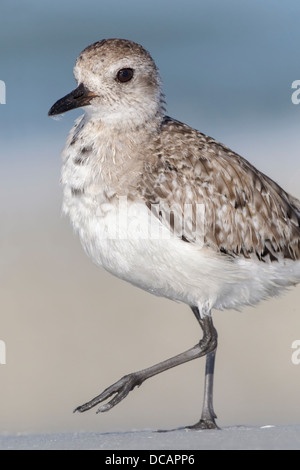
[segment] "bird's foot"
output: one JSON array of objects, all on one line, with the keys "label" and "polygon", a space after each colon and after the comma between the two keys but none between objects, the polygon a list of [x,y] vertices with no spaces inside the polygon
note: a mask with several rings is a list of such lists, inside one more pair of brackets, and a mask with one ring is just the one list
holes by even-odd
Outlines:
[{"label": "bird's foot", "polygon": [[215,422],[215,420],[212,416],[211,418],[202,419],[202,417],[196,424],[189,426],[179,427],[172,429],[160,429],[156,432],[168,432],[186,430],[211,430],[215,429],[216,430],[220,430],[220,429]]},{"label": "bird's foot", "polygon": [[107,403],[103,405],[98,408],[97,413],[102,412],[108,411],[119,403],[128,395],[131,390],[137,386],[141,385],[142,381],[137,372],[127,375],[123,377],[118,381],[106,389],[99,395],[94,398],[88,402],[76,408],[73,412],[84,412],[96,406],[112,396],[114,397]]},{"label": "bird's foot", "polygon": [[201,419],[195,424],[190,426],[186,426],[185,429],[194,430],[205,430],[220,429],[217,425],[214,418],[212,416],[211,418]]}]

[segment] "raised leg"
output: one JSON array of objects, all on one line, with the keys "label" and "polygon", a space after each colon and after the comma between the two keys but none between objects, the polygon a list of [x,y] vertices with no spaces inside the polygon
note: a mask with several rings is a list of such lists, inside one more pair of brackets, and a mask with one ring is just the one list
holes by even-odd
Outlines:
[{"label": "raised leg", "polygon": [[[203,332],[203,337],[199,343],[192,348],[178,355],[153,366],[125,376],[102,392],[102,393],[94,398],[90,401],[76,408],[73,412],[84,412],[98,405],[109,398],[113,397],[109,402],[99,407],[96,413],[108,411],[122,401],[136,386],[140,386],[144,381],[151,377],[176,366],[206,355],[214,351],[217,345],[217,333],[213,325],[211,316],[205,316],[202,320],[199,314],[199,322]],[[208,397],[208,402],[212,408],[212,402]]]}]

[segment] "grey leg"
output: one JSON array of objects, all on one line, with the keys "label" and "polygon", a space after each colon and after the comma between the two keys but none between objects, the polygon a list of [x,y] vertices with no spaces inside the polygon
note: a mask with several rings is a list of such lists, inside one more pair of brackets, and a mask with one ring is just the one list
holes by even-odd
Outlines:
[{"label": "grey leg", "polygon": [[140,386],[144,381],[153,376],[174,367],[210,353],[216,349],[217,341],[217,333],[214,327],[210,316],[207,316],[202,319],[199,318],[199,322],[203,332],[203,337],[199,343],[192,348],[180,354],[153,366],[125,376],[102,392],[102,393],[90,401],[76,408],[73,412],[84,412],[98,405],[109,398],[114,397],[107,403],[100,406],[97,412],[104,412],[109,410],[123,400],[136,386]]},{"label": "grey leg", "polygon": [[[205,381],[203,405],[201,417],[199,421],[195,424],[191,426],[187,426],[188,429],[219,429],[215,422],[216,415],[213,408],[213,387],[214,373],[215,359],[217,344],[215,350],[207,354],[206,359]],[[201,320],[198,308],[192,308],[192,310],[201,326]],[[216,338],[217,340],[217,334],[215,329]]]}]

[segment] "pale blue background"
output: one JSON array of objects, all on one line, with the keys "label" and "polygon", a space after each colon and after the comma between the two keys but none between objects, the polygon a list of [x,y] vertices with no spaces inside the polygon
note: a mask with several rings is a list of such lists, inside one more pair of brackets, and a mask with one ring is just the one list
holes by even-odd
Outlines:
[{"label": "pale blue background", "polygon": [[46,116],[48,109],[54,101],[73,88],[72,68],[79,52],[87,45],[99,39],[110,37],[123,37],[142,43],[151,53],[160,68],[167,100],[169,113],[228,143],[228,129],[239,128],[245,132],[254,132],[262,126],[269,127],[299,117],[299,108],[290,104],[291,82],[299,77],[300,5],[297,0],[280,1],[276,0],[189,0],[185,2],[174,0],[129,1],[106,0],[87,0],[83,2],[68,0],[54,0],[50,2],[2,0],[0,20],[0,77],[7,84],[7,105],[0,107],[2,145],[9,147],[9,152],[13,154],[13,145],[26,141],[25,149],[33,156],[36,141],[65,135],[77,112],[67,115],[61,124],[55,126]]},{"label": "pale blue background", "polygon": [[[291,103],[292,82],[300,78],[300,0],[125,0],[50,0],[0,0],[0,77],[7,85],[7,105],[0,105],[0,145],[1,167],[0,204],[1,227],[0,236],[0,338],[7,344],[7,366],[0,365],[0,431],[100,430],[171,427],[193,423],[199,418],[202,396],[203,361],[194,362],[150,380],[111,412],[100,416],[93,412],[80,416],[72,414],[73,408],[90,398],[126,373],[148,366],[193,346],[199,339],[200,331],[187,307],[154,297],[117,280],[93,266],[82,250],[67,221],[61,218],[60,155],[67,134],[80,110],[68,113],[58,122],[46,116],[50,106],[75,87],[72,71],[77,56],[87,45],[103,38],[118,37],[134,40],[149,50],[160,69],[167,101],[168,114],[214,137],[244,156],[295,195],[300,197],[300,107]],[[285,297],[242,312],[215,312],[215,322],[219,332],[220,348],[218,353],[215,403],[220,425],[249,424],[299,423],[300,366],[291,365],[292,342],[300,338],[299,307],[299,287]]]}]

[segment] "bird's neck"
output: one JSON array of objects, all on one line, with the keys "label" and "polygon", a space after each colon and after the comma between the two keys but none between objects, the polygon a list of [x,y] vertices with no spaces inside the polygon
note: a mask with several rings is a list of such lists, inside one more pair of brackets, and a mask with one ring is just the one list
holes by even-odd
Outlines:
[{"label": "bird's neck", "polygon": [[151,149],[156,141],[163,118],[158,114],[141,125],[125,125],[121,126],[101,120],[91,113],[83,116],[81,121],[77,122],[70,134],[68,143],[64,152],[64,163],[76,161],[82,154],[86,161],[86,166],[72,165],[72,172],[85,171],[85,183],[116,191],[121,195],[130,185],[135,183],[142,173],[146,163],[151,164],[155,156]]}]

